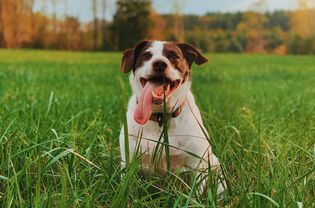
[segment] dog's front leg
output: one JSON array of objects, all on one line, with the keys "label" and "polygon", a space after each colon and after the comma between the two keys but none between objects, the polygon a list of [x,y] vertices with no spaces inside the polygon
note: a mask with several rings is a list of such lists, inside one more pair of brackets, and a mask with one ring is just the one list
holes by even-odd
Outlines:
[{"label": "dog's front leg", "polygon": [[194,168],[197,172],[196,175],[196,181],[198,185],[198,190],[200,194],[205,194],[208,190],[209,192],[208,188],[212,188],[209,186],[213,185],[217,187],[216,191],[218,195],[219,194],[223,192],[225,188],[224,187],[226,186],[224,181],[220,164],[216,156],[212,153],[211,155],[208,155],[208,159],[204,158],[203,160],[198,162]]},{"label": "dog's front leg", "polygon": [[126,151],[125,146],[125,138],[123,126],[120,132],[120,135],[119,140],[120,146],[121,162],[121,167],[122,175],[123,177],[123,173],[126,167],[126,152],[130,152],[128,151]]}]

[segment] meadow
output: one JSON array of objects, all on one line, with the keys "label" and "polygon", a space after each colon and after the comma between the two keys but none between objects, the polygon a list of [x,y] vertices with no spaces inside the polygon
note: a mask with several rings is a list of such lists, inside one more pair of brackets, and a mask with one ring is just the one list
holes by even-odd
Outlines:
[{"label": "meadow", "polygon": [[[27,50],[0,50],[0,207],[172,207],[299,207],[315,207],[315,56],[282,56],[260,55],[208,54],[210,62],[200,67],[193,66],[193,91],[202,114],[214,151],[221,161],[228,187],[221,198],[210,192],[205,196],[198,195],[192,186],[186,189],[176,186],[166,178],[139,178],[137,164],[132,163],[122,179],[121,176],[118,138],[130,89],[127,75],[120,73],[120,53],[63,52]],[[151,191],[157,180],[163,180],[164,184]]]}]

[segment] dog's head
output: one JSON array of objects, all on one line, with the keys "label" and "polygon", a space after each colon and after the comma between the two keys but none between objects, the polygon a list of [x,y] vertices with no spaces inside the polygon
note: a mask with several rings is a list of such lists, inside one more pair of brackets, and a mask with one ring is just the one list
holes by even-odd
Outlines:
[{"label": "dog's head", "polygon": [[169,112],[179,106],[184,99],[190,87],[190,70],[193,63],[199,65],[208,61],[196,48],[189,44],[185,43],[154,41],[142,41],[133,48],[124,51],[121,63],[121,68],[124,73],[133,72],[130,76],[130,81],[133,91],[137,98],[137,106],[134,115],[136,122],[140,124],[145,124],[149,119],[153,111],[163,112],[164,94],[166,99],[167,109]]}]

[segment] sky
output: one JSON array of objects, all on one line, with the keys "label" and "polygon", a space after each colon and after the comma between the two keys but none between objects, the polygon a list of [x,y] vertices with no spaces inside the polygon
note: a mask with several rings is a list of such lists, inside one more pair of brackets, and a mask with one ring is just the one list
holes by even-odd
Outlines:
[{"label": "sky", "polygon": [[[253,3],[258,0],[181,0],[182,4],[182,9],[184,13],[193,14],[204,14],[207,12],[216,12],[218,11],[223,12],[244,11],[249,9]],[[266,0],[268,3],[268,10],[286,9],[284,10],[293,9],[296,5],[294,0]],[[171,12],[171,8],[165,5],[168,0],[154,0],[154,6],[157,11],[163,13],[167,12]]]},{"label": "sky", "polygon": [[[176,0],[180,2],[181,10],[184,14],[196,14],[200,15],[204,14],[208,12],[228,12],[245,11],[253,7],[252,5],[258,0]],[[91,0],[67,0],[66,7],[64,3],[62,3],[66,0],[55,0],[57,3],[57,16],[62,17],[66,12],[70,15],[78,17],[81,21],[86,22],[90,21],[92,18],[92,9]],[[267,2],[267,6],[265,8],[269,11],[280,10],[278,9],[287,10],[291,10],[296,8],[296,0],[264,0]],[[172,13],[172,4],[170,0],[152,0],[154,9],[159,13]],[[41,11],[44,9],[47,14],[52,14],[53,7],[48,3],[52,0],[35,0],[35,11]],[[108,8],[106,12],[106,19],[111,20],[113,15],[115,11],[115,0],[108,0]],[[99,13],[101,13],[101,9],[99,8]],[[45,5],[41,2],[46,2]]]}]

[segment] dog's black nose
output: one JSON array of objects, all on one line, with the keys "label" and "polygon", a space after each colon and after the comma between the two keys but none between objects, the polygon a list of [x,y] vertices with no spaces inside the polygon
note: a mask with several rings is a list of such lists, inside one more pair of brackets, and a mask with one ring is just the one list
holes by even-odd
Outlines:
[{"label": "dog's black nose", "polygon": [[154,62],[153,65],[153,69],[158,72],[164,72],[166,69],[168,65],[167,64],[167,63],[162,60],[158,60]]}]

